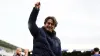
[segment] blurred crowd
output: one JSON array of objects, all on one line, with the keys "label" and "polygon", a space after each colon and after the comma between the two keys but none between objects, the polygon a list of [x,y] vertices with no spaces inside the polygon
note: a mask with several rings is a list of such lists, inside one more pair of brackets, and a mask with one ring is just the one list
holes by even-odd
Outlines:
[{"label": "blurred crowd", "polygon": [[89,51],[83,51],[85,52],[77,51],[68,52],[66,51],[62,51],[62,56],[100,56],[100,53],[99,48],[95,47],[93,50]]},{"label": "blurred crowd", "polygon": [[[89,51],[83,51],[85,52],[77,51],[68,52],[66,51],[62,51],[62,56],[100,56],[100,52],[99,48],[95,47],[93,50]],[[29,49],[24,49],[24,50],[23,52],[21,48],[17,48],[13,56],[32,56],[32,51],[27,50]]]}]

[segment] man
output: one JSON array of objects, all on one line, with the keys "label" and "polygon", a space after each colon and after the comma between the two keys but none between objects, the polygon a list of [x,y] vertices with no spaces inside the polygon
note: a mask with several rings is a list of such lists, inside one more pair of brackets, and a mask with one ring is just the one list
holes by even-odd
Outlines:
[{"label": "man", "polygon": [[56,32],[54,30],[57,25],[57,21],[56,21],[55,17],[50,16],[46,18],[44,22],[44,26],[40,28],[38,28],[38,26],[36,24],[37,16],[39,12],[40,8],[40,2],[38,2],[35,4],[35,8],[34,6],[32,13],[31,11],[30,17],[28,22],[29,26],[29,29],[31,33],[34,38],[33,43],[33,49],[32,56],[61,56],[61,46],[60,41],[56,36]]},{"label": "man", "polygon": [[99,48],[95,47],[97,48],[94,48],[94,52],[93,50],[94,54],[91,56],[100,56],[99,52]]},{"label": "man", "polygon": [[21,54],[22,50],[21,48],[17,48],[16,51],[13,56],[24,56]]}]

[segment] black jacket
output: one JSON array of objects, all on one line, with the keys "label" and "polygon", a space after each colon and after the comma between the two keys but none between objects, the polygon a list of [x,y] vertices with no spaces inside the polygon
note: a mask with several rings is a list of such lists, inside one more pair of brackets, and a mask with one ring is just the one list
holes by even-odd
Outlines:
[{"label": "black jacket", "polygon": [[39,9],[38,9],[34,7],[33,10],[30,15],[29,22],[28,20],[29,29],[31,33],[34,38],[33,41],[33,54],[31,55],[36,56],[61,56],[61,47],[60,40],[56,37],[56,33],[54,30],[52,33],[47,31],[46,30],[44,27],[38,28],[36,24],[37,14],[38,16]]},{"label": "black jacket", "polygon": [[13,53],[15,54],[12,56],[25,56],[21,54],[20,55],[18,54]]}]

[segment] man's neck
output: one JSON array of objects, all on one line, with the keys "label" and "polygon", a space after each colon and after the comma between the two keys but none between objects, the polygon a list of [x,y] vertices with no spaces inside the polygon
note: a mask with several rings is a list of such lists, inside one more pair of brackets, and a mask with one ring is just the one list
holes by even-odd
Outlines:
[{"label": "man's neck", "polygon": [[99,54],[99,52],[95,52],[95,54]]}]

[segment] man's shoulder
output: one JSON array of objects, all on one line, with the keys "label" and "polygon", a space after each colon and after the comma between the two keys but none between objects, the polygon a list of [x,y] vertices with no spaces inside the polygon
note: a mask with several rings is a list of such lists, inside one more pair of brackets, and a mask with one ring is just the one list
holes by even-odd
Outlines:
[{"label": "man's shoulder", "polygon": [[60,43],[61,42],[59,38],[55,36],[56,40]]},{"label": "man's shoulder", "polygon": [[60,40],[56,35],[55,37],[56,39],[60,41]]},{"label": "man's shoulder", "polygon": [[[19,56],[15,54],[14,54],[13,56]],[[24,55],[19,55],[22,56],[26,56]]]},{"label": "man's shoulder", "polygon": [[42,27],[40,28],[39,26],[39,32],[43,34],[45,33],[43,28]]}]

